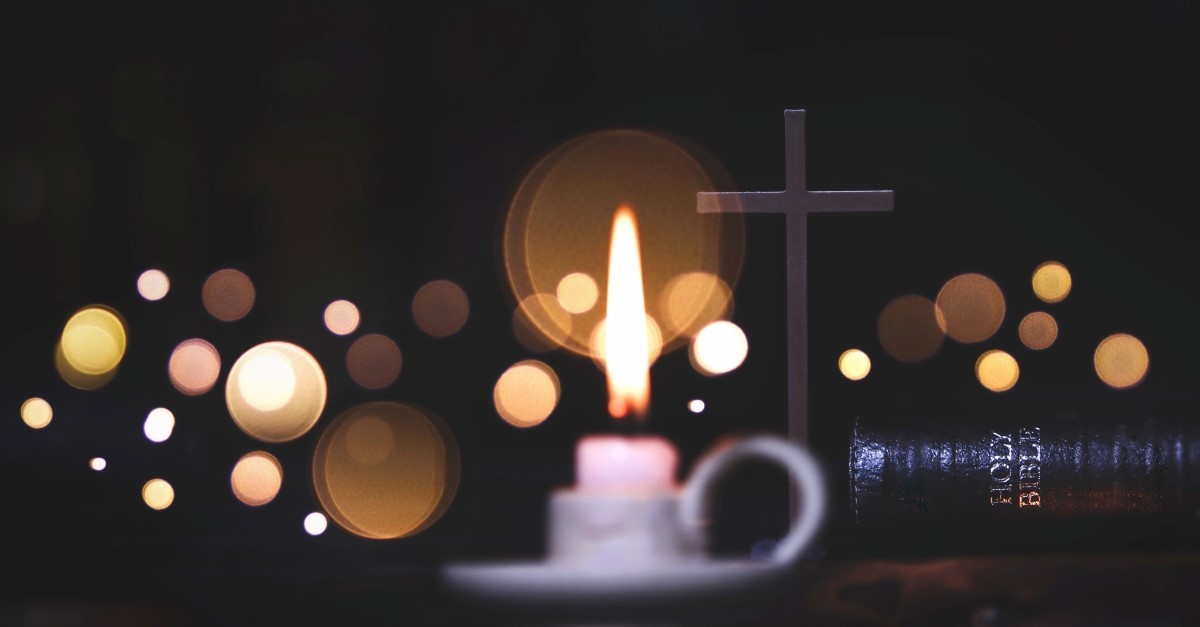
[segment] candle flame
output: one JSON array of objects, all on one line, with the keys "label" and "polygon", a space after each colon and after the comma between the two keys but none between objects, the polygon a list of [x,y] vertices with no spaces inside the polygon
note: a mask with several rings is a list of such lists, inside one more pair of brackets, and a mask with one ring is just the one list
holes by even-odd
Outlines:
[{"label": "candle flame", "polygon": [[604,352],[609,392],[609,413],[615,418],[623,418],[632,411],[638,417],[645,416],[649,403],[649,347],[638,235],[635,217],[631,208],[623,205],[615,212],[612,231],[607,292],[606,334]]}]

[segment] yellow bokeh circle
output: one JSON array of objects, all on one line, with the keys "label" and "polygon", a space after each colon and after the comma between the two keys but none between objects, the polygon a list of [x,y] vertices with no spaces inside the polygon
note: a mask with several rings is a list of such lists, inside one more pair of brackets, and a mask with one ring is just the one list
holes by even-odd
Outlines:
[{"label": "yellow bokeh circle", "polygon": [[21,418],[26,425],[34,429],[40,429],[49,425],[53,417],[53,411],[51,405],[45,400],[39,397],[33,397],[26,400],[22,405],[20,411]]},{"label": "yellow bokeh circle", "polygon": [[59,343],[63,356],[70,368],[85,376],[97,376],[106,374],[116,369],[125,354],[127,338],[124,322],[116,311],[104,306],[89,306],[75,313],[64,326]]},{"label": "yellow bokeh circle", "polygon": [[1005,392],[1015,386],[1019,378],[1019,366],[1015,359],[1009,354],[1000,350],[989,350],[978,358],[975,368],[977,378],[984,387],[994,392]]},{"label": "yellow bokeh circle", "polygon": [[871,367],[871,362],[869,356],[864,352],[858,349],[849,349],[842,353],[838,360],[838,367],[843,376],[852,381],[856,381],[861,380],[869,374]]},{"label": "yellow bokeh circle", "polygon": [[1144,344],[1137,338],[1128,334],[1120,333],[1109,336],[1100,342],[1094,354],[1094,366],[1097,374],[1104,383],[1115,389],[1124,389],[1133,387],[1142,381],[1146,375],[1149,365],[1149,354]]},{"label": "yellow bokeh circle", "polygon": [[1041,300],[1047,303],[1055,303],[1060,302],[1068,296],[1072,287],[1072,279],[1070,273],[1062,263],[1055,261],[1041,263],[1035,270],[1032,277],[1032,286],[1036,296]]}]

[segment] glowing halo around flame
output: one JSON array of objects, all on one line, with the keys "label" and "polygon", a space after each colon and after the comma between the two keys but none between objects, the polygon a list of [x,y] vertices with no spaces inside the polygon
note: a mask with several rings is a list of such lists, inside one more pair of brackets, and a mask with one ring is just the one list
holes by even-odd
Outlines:
[{"label": "glowing halo around flame", "polygon": [[[504,228],[503,261],[515,299],[522,306],[521,321],[549,338],[547,345],[560,345],[577,354],[591,356],[591,338],[606,312],[602,300],[591,304],[587,298],[556,298],[565,279],[570,288],[580,274],[594,279],[598,296],[606,293],[609,236],[613,211],[624,204],[636,210],[642,240],[648,243],[642,252],[647,314],[656,320],[673,322],[663,329],[663,353],[687,344],[686,330],[694,332],[726,311],[724,288],[735,286],[742,266],[743,224],[739,214],[701,215],[696,212],[696,193],[728,188],[727,178],[719,166],[702,152],[653,133],[612,129],[569,140],[549,153],[529,172],[512,201]],[[672,279],[692,273],[708,273],[720,280],[697,283],[703,292],[662,297]],[[570,325],[562,324],[560,311],[569,315]],[[671,314],[664,309],[673,301]]]}]

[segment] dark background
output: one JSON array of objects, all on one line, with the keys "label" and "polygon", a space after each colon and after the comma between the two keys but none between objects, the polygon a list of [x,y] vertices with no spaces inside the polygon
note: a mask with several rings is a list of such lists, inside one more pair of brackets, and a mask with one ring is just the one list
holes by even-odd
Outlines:
[{"label": "dark background", "polygon": [[[545,357],[563,380],[564,398],[549,422],[519,431],[495,417],[490,389],[505,367],[530,355],[511,338],[512,300],[499,262],[498,229],[514,189],[542,153],[594,129],[639,128],[687,137],[717,156],[740,191],[782,188],[783,109],[807,109],[809,189],[894,189],[895,213],[816,216],[810,220],[811,405],[816,434],[835,443],[851,413],[957,415],[1153,405],[1190,415],[1197,366],[1194,83],[1191,4],[1159,0],[1108,7],[1014,4],[964,10],[959,4],[883,7],[854,2],[448,4],[416,8],[364,3],[292,3],[233,6],[10,8],[0,26],[0,289],[6,322],[0,344],[0,484],[3,489],[0,620],[17,624],[331,622],[358,624],[500,620],[440,595],[433,575],[444,560],[535,556],[542,550],[544,496],[572,479],[573,442],[583,433],[608,429],[603,378],[591,363],[562,352]],[[296,340],[323,362],[331,386],[327,415],[372,398],[416,401],[445,417],[458,439],[464,463],[459,496],[440,523],[417,537],[379,544],[333,529],[315,539],[299,523],[316,505],[305,473],[316,435],[268,448],[283,462],[286,482],[275,503],[251,511],[228,494],[227,473],[238,456],[257,447],[232,424],[217,393],[185,400],[169,386],[162,367],[174,343],[195,335],[215,342],[226,365],[251,344],[270,339]],[[749,334],[750,357],[739,371],[711,380],[693,372],[683,352],[667,355],[654,366],[654,413],[648,426],[680,444],[685,469],[723,434],[785,430],[783,237],[778,216],[750,216],[734,320]],[[1005,396],[988,393],[973,380],[972,365],[981,348],[948,344],[928,363],[907,367],[885,356],[875,335],[875,318],[888,299],[911,292],[933,297],[945,280],[968,270],[989,275],[1005,290],[1010,314],[988,348],[1004,348],[1021,359],[1022,382]],[[63,322],[77,308],[95,301],[117,307],[130,322],[130,350],[117,381],[97,393],[73,391],[54,374],[50,353]],[[350,298],[364,314],[361,332],[386,332],[398,341],[406,362],[398,383],[378,393],[357,389],[340,367],[348,341],[323,331],[319,311],[334,298]],[[782,478],[762,469],[728,489],[717,519],[715,549],[732,554],[784,531]],[[472,299],[468,326],[453,338],[434,340],[417,331],[408,308],[415,289],[434,277],[458,281]],[[1151,374],[1139,388],[1121,394],[1104,388],[1091,370],[1091,352],[1102,337],[1121,330],[1139,336],[1151,352]],[[209,272],[231,266],[248,272],[259,291],[253,313],[234,325],[215,322],[202,311],[198,289]],[[1028,288],[1030,272],[1048,258],[1065,262],[1076,288],[1061,305],[1039,305]],[[1049,308],[1063,329],[1058,345],[1041,355],[1020,347],[1015,323],[1034,308]],[[168,443],[151,446],[139,431],[147,409],[170,406],[180,421]],[[154,513],[140,503],[139,486],[150,476],[168,477],[178,493],[171,509]],[[874,371],[855,385],[836,374],[836,355],[854,345],[872,354]],[[140,301],[133,282],[149,266],[170,275],[173,291],[161,304]],[[21,425],[16,408],[31,394],[51,400],[56,419],[42,432]],[[910,557],[934,557],[966,550],[927,542],[907,551]],[[827,533],[827,560],[858,552]],[[103,474],[85,468],[94,454],[110,460]],[[837,472],[839,448],[816,450]],[[690,398],[707,400],[703,415],[684,411]],[[1099,543],[1079,554],[1100,556],[1114,547]]]}]

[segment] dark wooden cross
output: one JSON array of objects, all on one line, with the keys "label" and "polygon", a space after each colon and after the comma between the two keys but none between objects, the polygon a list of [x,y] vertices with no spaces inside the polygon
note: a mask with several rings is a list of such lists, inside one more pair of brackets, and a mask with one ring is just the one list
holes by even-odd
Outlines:
[{"label": "dark wooden cross", "polygon": [[699,193],[697,210],[701,213],[731,212],[784,214],[786,222],[787,295],[788,405],[789,432],[793,440],[806,443],[808,434],[807,261],[807,217],[812,212],[845,212],[890,211],[893,207],[893,191],[808,191],[805,180],[804,110],[786,110],[785,114],[785,163],[786,179],[785,192],[769,192]]}]

